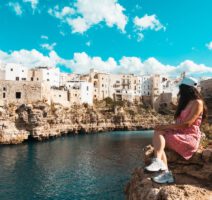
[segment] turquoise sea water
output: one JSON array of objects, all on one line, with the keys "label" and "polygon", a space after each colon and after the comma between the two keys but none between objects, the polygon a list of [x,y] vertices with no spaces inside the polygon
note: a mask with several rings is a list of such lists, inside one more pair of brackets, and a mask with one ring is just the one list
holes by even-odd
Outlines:
[{"label": "turquoise sea water", "polygon": [[141,151],[144,146],[151,143],[152,131],[131,131],[123,132],[115,132],[95,134],[62,137],[57,139],[44,142],[34,142],[13,146],[0,146],[0,200],[65,200],[118,200],[124,199],[124,188],[130,178],[134,168],[142,165],[141,156]]}]

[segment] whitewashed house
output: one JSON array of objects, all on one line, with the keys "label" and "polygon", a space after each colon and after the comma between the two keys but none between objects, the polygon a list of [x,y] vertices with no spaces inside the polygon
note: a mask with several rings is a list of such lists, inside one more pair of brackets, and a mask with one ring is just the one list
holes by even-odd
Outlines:
[{"label": "whitewashed house", "polygon": [[93,84],[89,82],[83,81],[68,81],[70,82],[66,82],[65,86],[68,91],[69,95],[69,100],[71,104],[81,104],[86,103],[90,105],[93,105]]},{"label": "whitewashed house", "polygon": [[5,70],[0,69],[0,80],[5,80]]},{"label": "whitewashed house", "polygon": [[143,75],[142,77],[141,75],[141,95],[144,96],[150,96],[152,92],[152,83],[151,76],[147,75]]},{"label": "whitewashed house", "polygon": [[65,86],[66,82],[71,81],[80,81],[80,75],[79,74],[71,73],[72,74],[68,73],[60,73],[60,86]]},{"label": "whitewashed house", "polygon": [[1,76],[4,76],[4,80],[22,81],[26,81],[28,77],[28,68],[27,68],[20,64],[11,63],[7,63],[9,64],[6,64],[4,68],[4,73],[3,71]]},{"label": "whitewashed house", "polygon": [[28,75],[28,80],[31,81],[45,82],[49,84],[51,86],[59,87],[60,85],[60,70],[59,68],[51,67],[36,67],[38,68],[30,69]]}]

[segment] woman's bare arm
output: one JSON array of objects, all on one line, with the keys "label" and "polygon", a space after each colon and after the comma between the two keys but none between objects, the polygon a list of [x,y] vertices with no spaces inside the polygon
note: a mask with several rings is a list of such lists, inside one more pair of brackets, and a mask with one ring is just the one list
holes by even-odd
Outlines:
[{"label": "woman's bare arm", "polygon": [[195,100],[193,101],[192,101],[190,106],[192,107],[191,111],[185,119],[184,121],[178,124],[162,125],[156,126],[155,129],[158,130],[175,129],[180,129],[190,127],[195,121],[203,111],[203,104],[202,100]]}]

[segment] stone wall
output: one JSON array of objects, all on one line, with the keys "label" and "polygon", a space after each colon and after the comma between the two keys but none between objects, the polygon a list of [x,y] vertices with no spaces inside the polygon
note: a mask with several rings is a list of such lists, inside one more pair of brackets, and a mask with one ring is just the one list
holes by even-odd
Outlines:
[{"label": "stone wall", "polygon": [[154,109],[158,111],[160,107],[161,108],[168,108],[172,101],[172,93],[162,93],[157,97],[159,98],[156,98],[154,102],[154,106],[152,107],[156,108]]},{"label": "stone wall", "polygon": [[24,81],[0,81],[0,106],[2,106],[10,104],[26,104],[35,102],[40,101],[47,102],[45,103],[51,104],[52,102],[62,104],[60,105],[67,106],[65,107],[70,106],[70,102],[68,100],[68,92],[63,90],[56,89],[50,88],[49,84],[48,84],[44,82]]},{"label": "stone wall", "polygon": [[[0,104],[1,106],[7,104],[21,104],[34,102],[38,101],[43,100],[42,86],[43,84],[42,83],[23,81],[0,81]],[[46,94],[45,92],[45,94],[44,97]]]},{"label": "stone wall", "polygon": [[51,89],[51,102],[58,103],[66,107],[70,106],[70,102],[68,100],[68,92],[63,90],[53,89]]},{"label": "stone wall", "polygon": [[5,71],[4,71],[0,69],[0,80],[4,80],[5,76]]}]

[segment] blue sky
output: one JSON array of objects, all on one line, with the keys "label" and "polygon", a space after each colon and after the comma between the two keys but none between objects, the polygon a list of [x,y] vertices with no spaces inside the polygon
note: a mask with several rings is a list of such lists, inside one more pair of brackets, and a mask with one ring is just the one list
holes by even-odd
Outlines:
[{"label": "blue sky", "polygon": [[[30,66],[42,64],[62,66],[66,72],[69,67],[72,71],[81,72],[85,72],[91,67],[101,68],[110,71],[118,71],[125,70],[126,72],[141,73],[149,72],[147,68],[151,64],[151,70],[159,72],[167,67],[167,73],[174,73],[172,67],[178,68],[177,72],[182,72],[183,68],[193,73],[212,76],[212,11],[211,13],[212,4],[211,0],[132,0],[40,0],[11,0],[0,3],[0,19],[1,23],[0,38],[0,59],[4,62],[19,62]],[[26,55],[26,59],[22,58]]]}]

